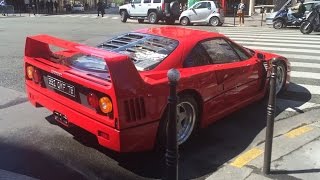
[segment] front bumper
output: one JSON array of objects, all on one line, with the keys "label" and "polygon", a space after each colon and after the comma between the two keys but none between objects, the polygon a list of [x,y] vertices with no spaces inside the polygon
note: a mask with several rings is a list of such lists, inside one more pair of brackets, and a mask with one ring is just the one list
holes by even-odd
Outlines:
[{"label": "front bumper", "polygon": [[158,121],[122,130],[118,130],[114,128],[97,121],[83,113],[78,111],[77,110],[67,106],[64,104],[38,91],[34,88],[27,84],[26,85],[26,89],[29,101],[35,106],[40,105],[45,107],[51,111],[56,111],[65,115],[66,115],[68,120],[70,124],[73,124],[93,134],[97,137],[99,144],[105,147],[118,152],[132,152],[145,151],[153,149],[156,137],[157,130],[159,122]]}]

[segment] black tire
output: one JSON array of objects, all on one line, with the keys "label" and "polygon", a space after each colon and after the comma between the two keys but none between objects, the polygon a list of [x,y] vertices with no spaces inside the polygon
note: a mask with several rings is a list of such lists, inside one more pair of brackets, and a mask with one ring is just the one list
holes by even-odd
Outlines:
[{"label": "black tire", "polygon": [[[194,134],[198,128],[199,126],[198,119],[200,114],[199,111],[198,105],[194,97],[190,96],[192,95],[181,95],[178,99],[177,105],[181,104],[182,103],[186,103],[192,105],[192,107],[194,107],[195,114],[194,124],[188,137],[185,138],[187,139],[178,146],[183,146],[185,142],[187,142]],[[158,150],[162,150],[165,148],[166,142],[166,134],[168,123],[167,112],[168,114],[168,109],[166,109],[160,122],[158,130],[157,141],[157,145],[156,149]],[[178,137],[177,141],[179,139]],[[178,107],[177,110],[179,109]]]},{"label": "black tire", "polygon": [[220,22],[219,18],[214,16],[215,17],[211,17],[209,21],[209,24],[212,26],[218,26]]},{"label": "black tire", "polygon": [[138,19],[138,23],[144,23],[144,19]]},{"label": "black tire", "polygon": [[224,24],[220,22],[218,25],[218,26],[222,26]]},{"label": "black tire", "polygon": [[274,29],[279,29],[283,28],[285,23],[284,22],[283,20],[279,19],[278,19],[274,21],[273,24]]},{"label": "black tire", "polygon": [[166,24],[171,25],[173,25],[175,23],[175,19],[171,18],[169,19],[167,19],[165,20]]},{"label": "black tire", "polygon": [[314,28],[311,22],[307,21],[306,21],[302,23],[300,27],[300,30],[302,34],[310,34],[313,30]]},{"label": "black tire", "polygon": [[190,21],[188,17],[183,17],[182,19],[181,17],[180,24],[184,26],[190,25]]},{"label": "black tire", "polygon": [[[284,93],[286,83],[287,73],[286,66],[284,62],[279,62],[277,70],[277,74],[276,87],[276,95],[278,95],[282,93],[283,91]],[[277,88],[277,84],[279,77],[280,73],[281,71],[281,76],[284,76],[280,78],[282,79],[282,83],[279,87],[279,90],[277,90],[278,86]]]},{"label": "black tire", "polygon": [[125,23],[127,20],[129,16],[127,12],[128,11],[123,10],[121,11],[120,12],[121,18],[121,22]]},{"label": "black tire", "polygon": [[149,12],[148,19],[149,23],[153,24],[157,24],[159,20],[159,18],[156,12],[151,12],[150,14]]}]

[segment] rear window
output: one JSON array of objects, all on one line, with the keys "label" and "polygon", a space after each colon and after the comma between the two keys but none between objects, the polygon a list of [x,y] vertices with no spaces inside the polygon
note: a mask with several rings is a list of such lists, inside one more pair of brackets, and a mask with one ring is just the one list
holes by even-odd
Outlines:
[{"label": "rear window", "polygon": [[159,36],[137,33],[130,33],[128,34],[122,35],[98,45],[98,47],[107,50],[127,55],[131,58],[137,70],[141,71],[150,70],[154,68],[159,64],[170,54],[175,50],[178,45],[178,41],[171,39]]},{"label": "rear window", "polygon": [[97,72],[107,72],[107,66],[105,60],[101,58],[93,56],[80,54],[78,54],[64,60],[64,63],[68,65],[69,66],[83,70]]}]

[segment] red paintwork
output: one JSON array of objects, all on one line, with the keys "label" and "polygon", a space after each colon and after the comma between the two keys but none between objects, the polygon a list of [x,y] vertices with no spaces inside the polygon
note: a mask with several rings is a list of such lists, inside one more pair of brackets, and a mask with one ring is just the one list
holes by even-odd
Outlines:
[{"label": "red paintwork", "polygon": [[[221,34],[197,30],[173,27],[159,27],[139,30],[138,32],[152,34],[171,38],[179,41],[178,47],[161,63],[153,70],[142,72],[138,72],[129,58],[123,55],[63,40],[45,35],[27,37],[24,61],[29,64],[49,73],[53,70],[64,79],[77,83],[84,87],[106,94],[111,98],[113,105],[113,116],[107,116],[96,113],[96,111],[45,88],[38,84],[26,79],[26,89],[30,102],[34,105],[41,105],[52,111],[57,111],[67,116],[70,122],[96,135],[100,144],[115,151],[126,152],[150,150],[155,144],[159,122],[167,104],[167,97],[169,92],[166,72],[171,68],[177,68],[181,74],[178,89],[179,93],[191,92],[198,97],[201,113],[200,126],[204,127],[234,111],[262,98],[265,94],[268,80],[262,78],[261,61],[255,56],[246,61],[224,64],[187,68],[182,68],[183,61],[196,43],[202,40],[215,37],[225,37]],[[109,68],[111,78],[111,82],[92,77],[63,65],[47,60],[52,59],[49,45],[54,45],[67,50],[54,53],[68,57],[79,52],[104,58]],[[144,100],[145,115],[135,120],[129,116],[126,103],[135,98],[140,98]],[[280,58],[286,63],[288,72],[287,77],[287,84],[290,79],[290,65],[287,58]],[[267,61],[278,55],[262,52],[266,56]],[[270,67],[266,76],[270,76]],[[101,132],[108,135],[102,135]]]}]

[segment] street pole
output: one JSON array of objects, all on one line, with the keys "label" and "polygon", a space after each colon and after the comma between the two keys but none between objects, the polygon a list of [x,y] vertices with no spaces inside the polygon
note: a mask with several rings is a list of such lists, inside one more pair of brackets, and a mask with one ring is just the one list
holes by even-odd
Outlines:
[{"label": "street pole", "polygon": [[267,122],[266,133],[265,146],[264,161],[263,172],[265,175],[270,174],[270,166],[271,162],[272,146],[273,137],[274,123],[275,114],[276,96],[276,84],[277,68],[279,60],[277,58],[273,58],[272,61],[272,69],[270,81],[269,97],[268,101],[267,112]]},{"label": "street pole", "polygon": [[177,110],[177,96],[176,89],[178,82],[180,78],[180,73],[178,70],[174,69],[170,69],[167,74],[169,81],[170,90],[170,94],[168,98],[168,103],[169,107],[168,114],[168,124],[166,132],[167,133],[166,156],[165,154],[166,160],[166,170],[165,179],[168,180],[177,180],[178,178],[178,159],[179,153],[178,154],[177,132],[177,121],[176,116]]},{"label": "street pole", "polygon": [[234,21],[234,27],[235,25],[235,21],[236,13],[235,8],[236,10],[235,0],[233,0],[233,7]]}]

